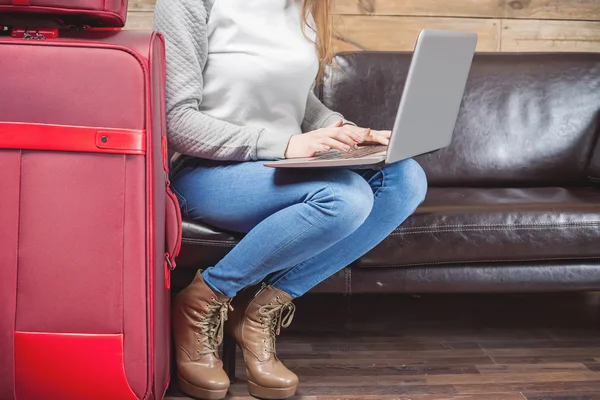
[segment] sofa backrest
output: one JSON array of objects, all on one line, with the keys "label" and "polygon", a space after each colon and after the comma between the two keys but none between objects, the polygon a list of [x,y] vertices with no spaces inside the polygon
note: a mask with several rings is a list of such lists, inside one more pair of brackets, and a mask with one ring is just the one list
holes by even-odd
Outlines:
[{"label": "sofa backrest", "polygon": [[[454,142],[444,150],[416,158],[426,170],[431,186],[505,186],[586,185],[593,181],[600,181],[600,144],[598,140],[600,129],[600,54],[541,54],[478,53],[475,57],[455,130]],[[391,130],[411,60],[411,54],[402,52],[353,52],[338,54],[335,59],[338,66],[328,69],[326,82],[317,90],[325,105],[339,112],[360,126]]]}]

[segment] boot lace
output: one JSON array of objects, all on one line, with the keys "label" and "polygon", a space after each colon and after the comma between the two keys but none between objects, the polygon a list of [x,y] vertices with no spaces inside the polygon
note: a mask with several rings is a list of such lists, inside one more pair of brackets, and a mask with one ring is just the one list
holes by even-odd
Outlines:
[{"label": "boot lace", "polygon": [[265,352],[275,353],[275,348],[276,336],[280,335],[281,328],[286,328],[290,326],[294,316],[296,307],[292,302],[284,303],[277,299],[275,304],[270,303],[270,304],[263,306],[258,310],[264,325],[266,324],[268,337],[265,342],[266,345]]},{"label": "boot lace", "polygon": [[196,331],[200,336],[197,341],[201,348],[196,352],[201,355],[208,354],[217,352],[219,345],[223,342],[224,329],[225,323],[228,317],[228,311],[229,309],[233,310],[229,302],[221,303],[212,298],[213,303],[208,305],[206,312],[199,314],[200,318],[196,322],[197,329]]}]

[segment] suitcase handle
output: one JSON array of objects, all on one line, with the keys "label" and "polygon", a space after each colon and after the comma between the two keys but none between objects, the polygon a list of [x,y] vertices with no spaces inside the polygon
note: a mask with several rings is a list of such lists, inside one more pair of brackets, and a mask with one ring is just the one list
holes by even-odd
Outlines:
[{"label": "suitcase handle", "polygon": [[166,191],[167,196],[166,203],[166,232],[165,236],[166,244],[166,249],[165,260],[168,266],[171,271],[176,268],[176,264],[175,259],[179,254],[181,246],[182,236],[181,232],[182,220],[179,203],[176,197],[170,188],[170,184],[167,182]]},{"label": "suitcase handle", "polygon": [[165,238],[166,242],[165,265],[165,284],[168,290],[170,287],[170,277],[171,273],[176,267],[175,259],[179,255],[182,242],[182,219],[179,201],[171,189],[169,175],[169,167],[167,143],[167,138],[162,135],[162,150],[163,166],[166,178],[166,218],[165,223],[166,227]]},{"label": "suitcase handle", "polygon": [[177,198],[171,190],[169,185],[167,182],[166,191],[166,210],[165,233],[166,248],[165,257],[165,264],[164,268],[165,276],[165,285],[167,289],[170,289],[170,279],[171,273],[176,267],[175,259],[179,254],[181,246],[182,236],[182,224],[180,208]]},{"label": "suitcase handle", "polygon": [[141,155],[146,155],[146,130],[120,129],[93,127],[11,122],[0,122],[0,148],[7,149],[37,150],[42,151],[62,151]]}]

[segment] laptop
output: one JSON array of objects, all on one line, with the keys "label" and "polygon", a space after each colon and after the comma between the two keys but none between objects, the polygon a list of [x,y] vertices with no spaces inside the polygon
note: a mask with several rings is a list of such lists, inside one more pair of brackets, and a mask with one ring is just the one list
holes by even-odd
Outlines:
[{"label": "laptop", "polygon": [[264,163],[266,167],[281,168],[367,167],[382,166],[417,156],[437,151],[448,146],[451,142],[477,43],[477,34],[442,30],[422,30],[418,36],[409,70],[388,146],[362,146],[357,149],[346,152],[335,150],[318,153],[313,157],[287,159]]}]

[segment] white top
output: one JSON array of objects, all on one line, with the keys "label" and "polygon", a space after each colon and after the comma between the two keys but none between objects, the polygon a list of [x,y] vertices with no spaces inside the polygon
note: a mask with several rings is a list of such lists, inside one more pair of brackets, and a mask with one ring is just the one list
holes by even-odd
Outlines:
[{"label": "white top", "polygon": [[[305,37],[303,30],[302,0],[215,0],[208,22],[208,54],[207,63],[203,73],[204,81],[203,99],[199,110],[213,117],[238,125],[255,127],[289,135],[301,133],[301,127],[305,114],[308,96],[318,71],[318,58],[315,45]],[[312,29],[305,27],[304,32],[312,41],[315,37]]]}]

